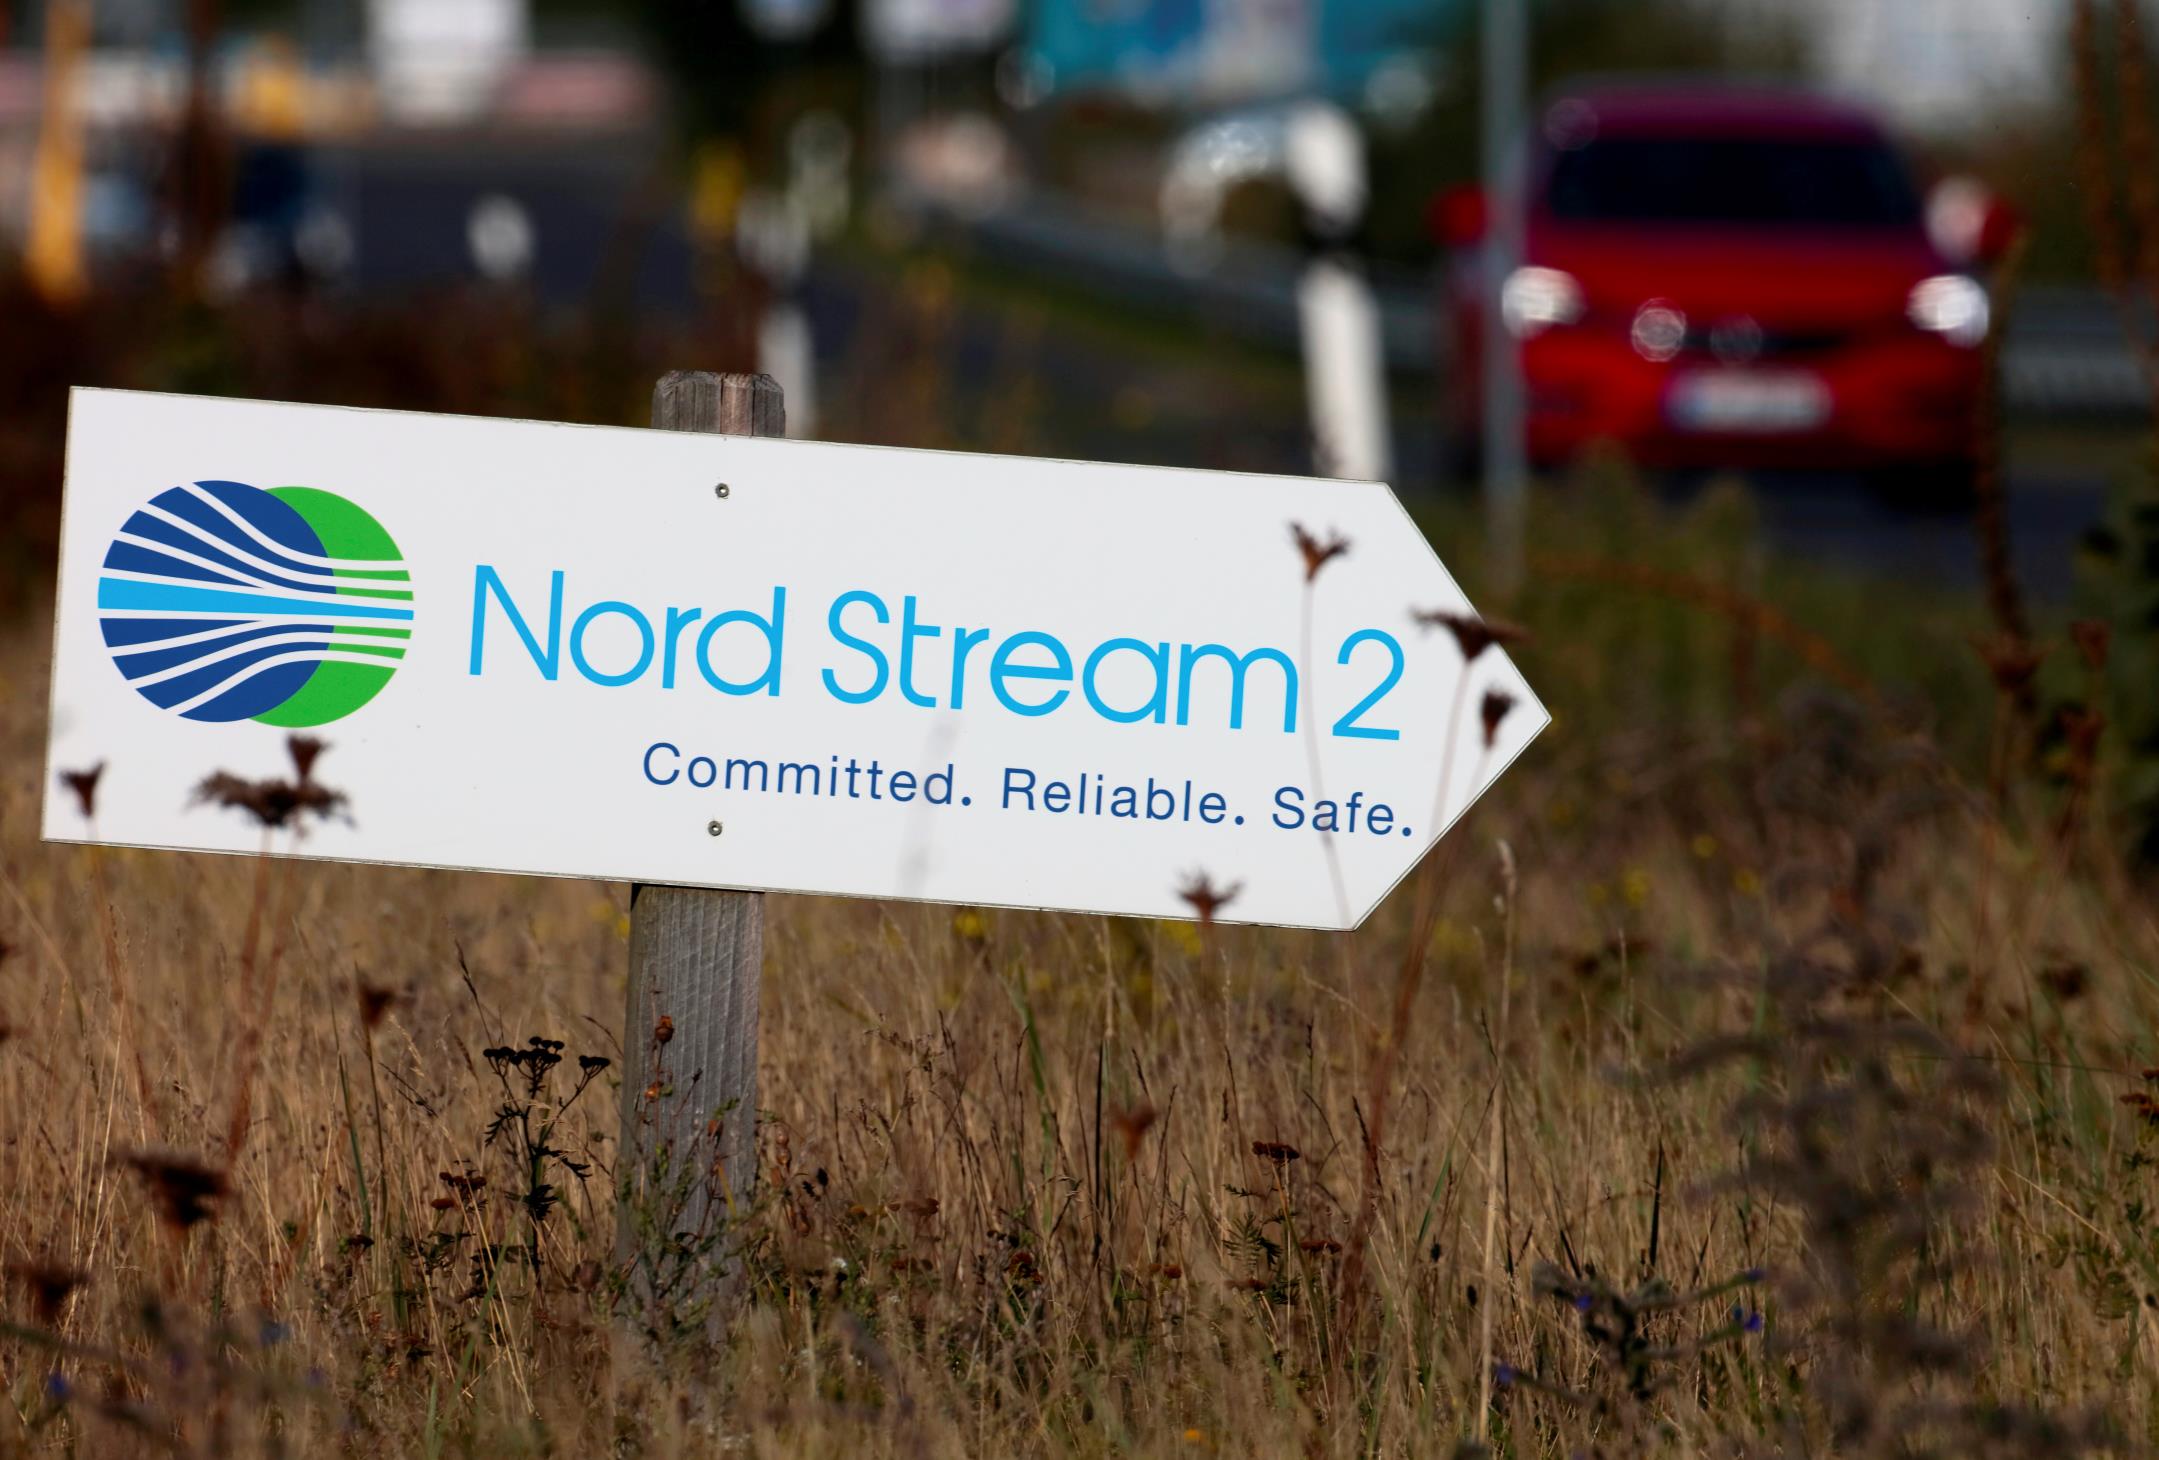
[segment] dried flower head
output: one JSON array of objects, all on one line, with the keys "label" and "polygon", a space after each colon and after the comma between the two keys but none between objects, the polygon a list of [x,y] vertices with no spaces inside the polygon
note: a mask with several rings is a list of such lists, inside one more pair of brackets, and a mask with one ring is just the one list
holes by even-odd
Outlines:
[{"label": "dried flower head", "polygon": [[2132,1091],[2117,1096],[2118,1103],[2128,1108],[2135,1117],[2147,1125],[2159,1127],[2159,1102],[2155,1102],[2150,1095],[2142,1091]]},{"label": "dried flower head", "polygon": [[314,736],[294,734],[287,738],[287,749],[295,770],[296,779],[303,784],[311,780],[313,767],[321,754],[328,748],[325,742]]},{"label": "dried flower head", "polygon": [[1518,701],[1512,694],[1498,689],[1488,689],[1481,700],[1481,716],[1484,748],[1489,750],[1494,746],[1498,730]]},{"label": "dried flower head", "polygon": [[549,1075],[563,1060],[564,1042],[531,1035],[524,1046],[502,1046],[483,1048],[480,1053],[498,1077],[507,1080],[513,1072],[523,1076],[529,1097],[537,1098]]},{"label": "dried flower head", "polygon": [[1527,642],[1530,636],[1526,629],[1508,622],[1449,610],[1412,610],[1413,621],[1425,629],[1444,628],[1453,636],[1466,665],[1474,662],[1493,645],[1512,646]]},{"label": "dried flower head", "polygon": [[455,1195],[468,1199],[485,1190],[487,1183],[485,1176],[468,1168],[461,1174],[454,1174],[445,1170],[438,1173],[440,1181]]},{"label": "dried flower head", "polygon": [[2006,696],[2021,695],[2029,688],[2045,657],[2045,650],[2013,635],[1998,635],[1988,638],[1975,638],[1974,646],[1988,670],[1998,690]]},{"label": "dried flower head", "polygon": [[1212,926],[1220,910],[1233,902],[1241,892],[1243,884],[1237,883],[1218,888],[1203,871],[1191,875],[1178,890],[1181,898],[1193,908],[1196,916],[1203,926]]},{"label": "dried flower head", "polygon": [[665,1045],[673,1039],[675,1031],[672,1017],[663,1014],[658,1019],[653,1032],[653,1042],[658,1045]]},{"label": "dried flower head", "polygon": [[8,1264],[4,1271],[28,1296],[32,1314],[39,1324],[48,1328],[57,1324],[71,1295],[87,1281],[87,1274],[81,1270],[62,1263],[39,1261],[22,1261]]},{"label": "dried flower head", "polygon": [[94,817],[96,790],[106,764],[101,761],[87,770],[59,772],[59,781],[77,797],[81,813],[86,819]]},{"label": "dried flower head", "polygon": [[1304,562],[1306,584],[1313,582],[1323,567],[1334,558],[1346,555],[1351,544],[1337,532],[1330,531],[1324,539],[1315,536],[1301,524],[1292,522],[1290,526],[1292,538]]},{"label": "dried flower head", "polygon": [[2068,626],[2071,640],[2088,668],[2095,672],[2103,669],[2108,662],[2111,636],[2110,626],[2102,620],[2082,619],[2073,622]]},{"label": "dried flower head", "polygon": [[1599,944],[1560,954],[1577,977],[1588,979],[1616,969],[1632,961],[1638,960],[1655,950],[1655,941],[1644,936],[1630,934],[1624,937],[1614,936]]},{"label": "dried flower head", "polygon": [[289,782],[275,779],[251,781],[220,770],[199,783],[193,799],[197,803],[208,803],[246,812],[266,829],[277,829],[300,822],[311,815],[319,820],[326,819],[345,805],[345,795],[310,781]]},{"label": "dried flower head", "polygon": [[1145,1134],[1158,1119],[1158,1111],[1150,1104],[1142,1103],[1133,1107],[1119,1109],[1112,1114],[1112,1125],[1123,1140],[1127,1162],[1135,1160]]},{"label": "dried flower head", "polygon": [[1293,1146],[1286,1143],[1273,1141],[1254,1141],[1251,1148],[1255,1155],[1279,1167],[1283,1167],[1302,1158],[1301,1152]]},{"label": "dried flower head", "polygon": [[117,1158],[135,1170],[144,1180],[160,1220],[181,1235],[214,1216],[212,1205],[228,1193],[227,1174],[194,1158],[170,1151],[146,1149],[120,1152]]},{"label": "dried flower head", "polygon": [[2058,721],[2067,748],[2074,759],[2086,763],[2095,755],[2106,724],[2105,713],[2097,708],[2082,708],[2068,705],[2059,712]]},{"label": "dried flower head", "polygon": [[2049,963],[2040,970],[2039,979],[2060,1002],[2071,1002],[2083,996],[2089,985],[2089,967],[2081,962],[2063,959]]},{"label": "dried flower head", "polygon": [[372,1030],[378,1027],[393,1006],[405,997],[405,991],[371,984],[363,979],[356,981],[356,994],[360,1017],[364,1029]]}]

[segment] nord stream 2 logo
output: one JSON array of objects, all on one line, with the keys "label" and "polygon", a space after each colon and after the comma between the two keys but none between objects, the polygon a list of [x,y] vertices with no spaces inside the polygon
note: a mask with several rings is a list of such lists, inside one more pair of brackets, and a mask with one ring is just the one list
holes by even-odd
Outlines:
[{"label": "nord stream 2 logo", "polygon": [[341,495],[306,487],[259,488],[231,481],[203,481],[165,490],[127,520],[105,556],[97,597],[103,636],[125,678],[151,702],[194,721],[251,720],[282,727],[316,726],[350,715],[381,691],[406,653],[413,619],[410,578],[394,540],[372,516]]}]

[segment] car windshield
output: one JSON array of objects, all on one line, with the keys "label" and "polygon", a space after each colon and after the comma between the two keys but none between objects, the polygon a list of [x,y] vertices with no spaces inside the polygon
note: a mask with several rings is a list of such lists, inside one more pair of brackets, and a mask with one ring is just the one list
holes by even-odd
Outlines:
[{"label": "car windshield", "polygon": [[1622,136],[1596,139],[1557,154],[1548,183],[1547,206],[1553,216],[1570,221],[1864,227],[1908,226],[1917,221],[1920,204],[1897,155],[1878,141],[1809,138]]}]

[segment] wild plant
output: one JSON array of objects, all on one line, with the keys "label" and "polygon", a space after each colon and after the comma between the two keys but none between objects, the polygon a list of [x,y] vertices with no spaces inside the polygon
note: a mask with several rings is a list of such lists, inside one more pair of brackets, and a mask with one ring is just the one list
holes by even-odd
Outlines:
[{"label": "wild plant", "polygon": [[[2113,725],[2118,750],[2107,811],[2119,824],[2101,828],[2145,868],[2159,863],[2159,693],[2159,638],[2159,433],[2148,442],[2140,468],[2117,484],[2106,521],[2086,533],[2080,556],[2088,616],[2109,625],[2115,647],[2110,668],[2068,699],[2056,738],[2068,740],[2077,768],[2070,776],[2070,801],[2080,817],[2091,813],[2090,783],[2102,726]],[[2159,414],[2159,337],[2152,324],[2159,293],[2159,144],[2155,142],[2150,61],[2142,6],[2131,0],[2073,0],[2068,34],[2077,125],[2078,186],[2096,275],[2115,300],[2118,319]]]},{"label": "wild plant", "polygon": [[[590,1202],[565,1202],[565,1183],[573,1182],[582,1189],[594,1170],[591,1157],[569,1143],[562,1121],[613,1061],[603,1055],[577,1055],[574,1076],[568,1075],[564,1042],[535,1034],[520,1046],[496,1045],[480,1052],[500,1090],[500,1100],[482,1138],[482,1148],[495,1155],[504,1178],[500,1189],[523,1226],[521,1242],[502,1229],[480,1235],[472,1245],[472,1296],[483,1296],[498,1290],[505,1261],[521,1262],[536,1297],[545,1292],[551,1222],[567,1224],[572,1245],[590,1240]],[[470,1172],[442,1177],[452,1194],[474,1198],[482,1188]],[[564,1264],[560,1276],[568,1279],[584,1260],[578,1246],[570,1246],[576,1260]]]},{"label": "wild plant", "polygon": [[124,1303],[122,1331],[104,1339],[77,1335],[69,1311],[92,1286],[96,1275],[59,1260],[10,1263],[6,1277],[28,1300],[28,1323],[0,1319],[0,1354],[41,1377],[33,1404],[16,1412],[24,1436],[37,1446],[90,1447],[85,1454],[158,1453],[195,1457],[289,1454],[288,1432],[300,1412],[323,1409],[330,1401],[323,1375],[290,1349],[290,1326],[261,1308],[246,1316],[191,1290],[187,1258],[218,1219],[230,1193],[224,1170],[183,1153],[155,1148],[121,1151],[114,1163],[133,1175],[161,1234],[160,1282],[137,1289]]},{"label": "wild plant", "polygon": [[[1572,1271],[1542,1260],[1532,1273],[1532,1291],[1571,1310],[1593,1358],[1585,1382],[1576,1388],[1535,1370],[1501,1362],[1492,1378],[1501,1391],[1524,1391],[1547,1399],[1555,1412],[1546,1419],[1556,1434],[1587,1439],[1588,1448],[1572,1451],[1591,1460],[1652,1453],[1681,1439],[1678,1425],[1660,1408],[1667,1390],[1695,1379],[1703,1353],[1762,1332],[1764,1315],[1749,1303],[1729,1301],[1762,1281],[1763,1273],[1750,1269],[1713,1284],[1684,1291],[1654,1273],[1624,1289],[1609,1281],[1592,1262]],[[1723,1322],[1702,1322],[1702,1309],[1723,1309],[1730,1303]]]},{"label": "wild plant", "polygon": [[2092,1418],[2061,1419],[1989,1391],[1984,1372],[1995,1335],[1962,1327],[1949,1316],[1958,1290],[1996,1258],[1972,1229],[2001,1116],[1999,1081],[1990,1062],[1956,1046],[1913,1014],[1899,987],[1914,976],[1913,926],[1901,909],[1912,864],[1908,849],[1957,798],[1940,770],[1877,738],[1852,707],[1816,699],[1791,705],[1794,730],[1769,774],[1792,858],[1775,885],[1801,916],[1751,975],[1726,970],[1711,977],[1752,1006],[1749,1029],[1708,1039],[1677,1055],[1661,1074],[1671,1082],[1737,1079],[1729,1115],[1740,1159],[1711,1186],[1750,1222],[1778,1216],[1797,1225],[1797,1255],[1769,1269],[1764,1361],[1788,1377],[1766,1397],[1768,1424],[1749,1452],[1781,1456],[2073,1456],[2103,1443],[2107,1431]]},{"label": "wild plant", "polygon": [[672,1017],[662,1012],[644,1036],[649,1047],[646,1065],[655,1075],[646,1090],[623,1090],[625,1140],[617,1154],[613,1185],[619,1223],[609,1282],[619,1314],[645,1357],[692,1370],[709,1363],[721,1338],[714,1321],[752,1279],[750,1259],[739,1248],[752,1226],[751,1212],[738,1208],[719,1154],[725,1123],[753,1118],[729,1101],[704,1114],[693,1098],[671,1101],[677,1080],[694,1089],[700,1072],[677,1073],[669,1052],[675,1033]]}]

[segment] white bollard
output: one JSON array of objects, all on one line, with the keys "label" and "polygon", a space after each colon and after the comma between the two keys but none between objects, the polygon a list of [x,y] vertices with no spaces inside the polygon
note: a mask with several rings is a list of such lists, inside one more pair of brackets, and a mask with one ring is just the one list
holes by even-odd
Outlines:
[{"label": "white bollard", "polygon": [[1346,479],[1387,480],[1392,470],[1383,345],[1378,306],[1352,242],[1369,200],[1363,136],[1351,116],[1330,102],[1312,101],[1299,104],[1286,120],[1283,166],[1304,211],[1311,255],[1298,287],[1298,302],[1316,466],[1323,474]]}]

